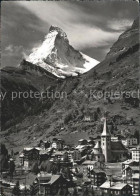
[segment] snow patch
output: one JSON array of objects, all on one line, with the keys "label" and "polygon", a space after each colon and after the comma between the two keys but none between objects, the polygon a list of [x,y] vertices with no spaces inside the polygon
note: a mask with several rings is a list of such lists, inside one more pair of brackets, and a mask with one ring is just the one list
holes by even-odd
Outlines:
[{"label": "snow patch", "polygon": [[50,30],[41,46],[37,48],[32,52],[26,60],[32,63],[45,69],[53,74],[58,77],[63,78],[67,77],[68,76],[77,76],[79,72],[81,74],[82,74],[90,70],[91,69],[99,63],[100,62],[96,60],[78,51],[77,51],[71,46],[69,44],[66,33],[58,27],[52,26],[51,25]]}]

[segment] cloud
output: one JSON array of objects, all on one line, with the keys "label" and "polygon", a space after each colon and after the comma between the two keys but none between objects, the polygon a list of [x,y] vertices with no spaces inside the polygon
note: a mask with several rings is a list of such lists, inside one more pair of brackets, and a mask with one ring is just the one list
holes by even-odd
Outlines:
[{"label": "cloud", "polygon": [[[5,63],[6,63],[11,66],[11,62],[14,66],[18,66],[16,65],[20,64],[21,60],[26,58],[30,52],[31,51],[26,49],[22,46],[17,46],[13,45],[9,44],[11,45],[6,46],[2,53],[1,62],[2,60],[2,68]],[[12,63],[11,61],[12,59]]]},{"label": "cloud", "polygon": [[[67,34],[71,44],[75,47],[82,50],[82,49],[93,46],[96,47],[103,45],[104,46],[110,40],[114,42],[123,31],[130,27],[133,21],[134,13],[136,14],[136,3],[127,3],[129,4],[124,3],[108,2],[109,3],[99,2],[55,2],[50,1],[48,2],[31,2],[29,5],[29,2],[17,2],[21,5],[25,7],[33,13],[43,21],[48,23],[50,25],[54,24],[58,26],[64,30]],[[131,13],[128,13],[130,9]]]},{"label": "cloud", "polygon": [[71,45],[85,53],[90,56],[100,61],[104,58],[105,54],[116,40],[121,33],[130,26],[132,22],[138,14],[136,2],[131,3],[117,2],[101,2],[91,1],[87,2],[61,1],[58,2],[54,1],[18,1],[14,2],[8,1],[10,2],[2,2],[2,8],[1,13],[2,17],[1,21],[2,33],[2,66],[14,66],[18,64],[24,56],[29,55],[34,47],[38,47],[43,41],[45,36],[48,32],[51,25],[56,25],[63,29],[67,34]]},{"label": "cloud", "polygon": [[44,26],[44,22],[37,17],[25,8],[21,6],[20,6],[15,2],[2,2],[1,15],[2,15],[1,22],[1,53],[2,59],[1,66],[17,66],[20,62],[25,56],[30,54],[32,48],[42,41],[43,41],[44,37],[44,29],[46,24],[46,22]]},{"label": "cloud", "polygon": [[11,55],[16,53],[22,50],[24,50],[23,46],[16,46],[9,44],[11,45],[9,45],[5,48],[5,52],[6,52]]},{"label": "cloud", "polygon": [[10,45],[6,47],[5,50],[5,51],[12,52],[13,52],[13,47],[14,46]]},{"label": "cloud", "polygon": [[118,30],[118,32],[122,32],[129,28],[132,24],[133,22],[133,20],[131,19],[127,20],[129,19],[123,19],[121,20],[114,20],[107,22],[107,26],[108,26],[113,30],[117,32]]}]

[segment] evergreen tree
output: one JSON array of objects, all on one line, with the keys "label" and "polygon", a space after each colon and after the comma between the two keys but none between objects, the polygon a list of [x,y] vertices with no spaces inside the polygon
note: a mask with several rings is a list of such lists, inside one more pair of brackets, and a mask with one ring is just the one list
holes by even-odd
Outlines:
[{"label": "evergreen tree", "polygon": [[38,164],[39,163],[35,162],[32,167],[31,171],[36,174],[39,172]]},{"label": "evergreen tree", "polygon": [[10,177],[13,178],[13,174],[15,170],[15,164],[13,160],[11,160],[9,164],[9,169]]},{"label": "evergreen tree", "polygon": [[0,148],[0,166],[1,172],[8,169],[8,163],[9,159],[8,155],[8,151],[3,143],[2,145],[1,143]]},{"label": "evergreen tree", "polygon": [[17,182],[14,188],[13,187],[13,192],[12,192],[14,196],[20,196],[20,188],[19,181],[17,181]]},{"label": "evergreen tree", "polygon": [[33,196],[35,196],[39,190],[39,188],[38,184],[34,184],[32,185],[31,186],[30,191],[30,195]]},{"label": "evergreen tree", "polygon": [[88,188],[86,187],[85,187],[83,192],[83,196],[88,196],[89,194]]},{"label": "evergreen tree", "polygon": [[78,196],[78,193],[76,188],[74,188],[73,196]]},{"label": "evergreen tree", "polygon": [[5,196],[4,191],[2,186],[0,189],[0,192],[1,196]]},{"label": "evergreen tree", "polygon": [[139,144],[140,139],[140,136],[139,131],[136,130],[134,134],[134,137],[137,138]]}]

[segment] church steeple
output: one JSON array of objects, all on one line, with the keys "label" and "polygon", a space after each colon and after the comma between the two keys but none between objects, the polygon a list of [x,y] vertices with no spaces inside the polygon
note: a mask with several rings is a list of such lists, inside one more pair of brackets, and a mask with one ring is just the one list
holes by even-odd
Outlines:
[{"label": "church steeple", "polygon": [[104,124],[103,131],[101,135],[101,146],[103,153],[105,157],[105,162],[109,162],[111,158],[111,135],[108,129],[107,125],[106,118],[104,118]]},{"label": "church steeple", "polygon": [[107,118],[104,118],[104,122],[103,131],[101,135],[102,136],[110,136],[110,133],[107,126],[106,119]]}]

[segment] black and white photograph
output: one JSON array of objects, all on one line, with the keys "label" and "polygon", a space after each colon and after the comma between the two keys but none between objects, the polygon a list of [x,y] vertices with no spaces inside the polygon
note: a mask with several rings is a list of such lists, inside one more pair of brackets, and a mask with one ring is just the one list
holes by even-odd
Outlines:
[{"label": "black and white photograph", "polygon": [[139,2],[126,0],[60,1],[11,1],[1,1],[1,87],[0,96],[1,104],[0,161],[0,196],[140,196],[140,98],[139,77],[140,73],[139,64]]}]

